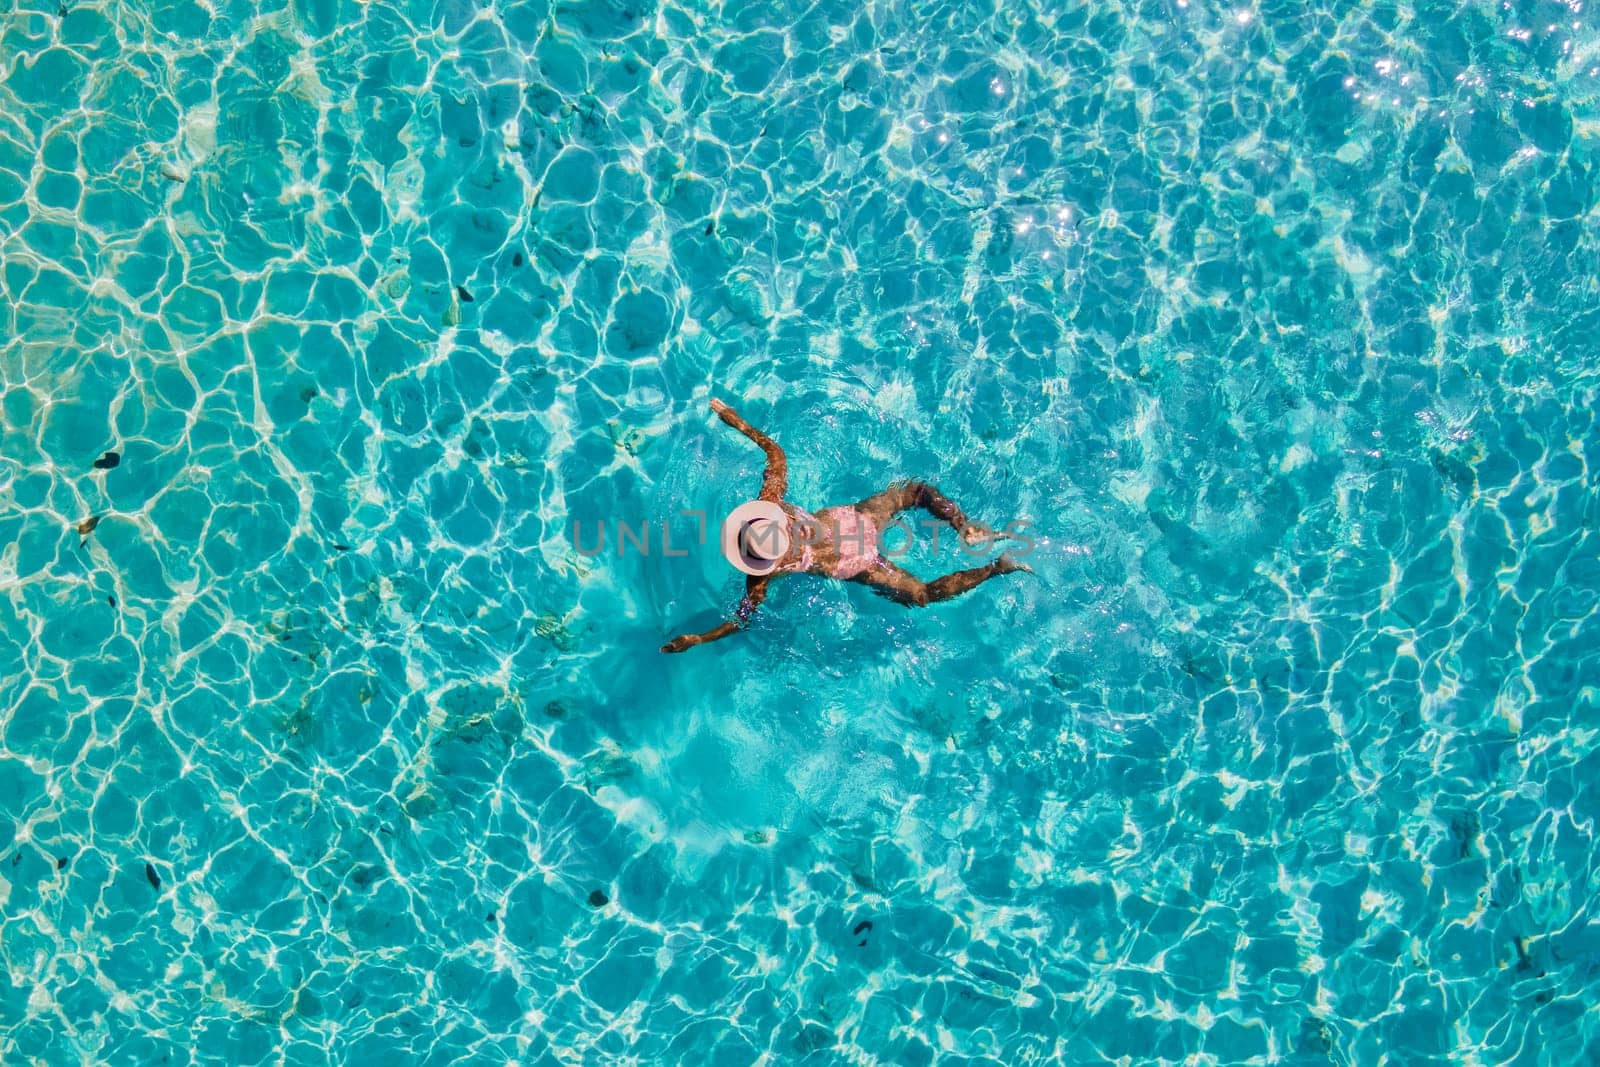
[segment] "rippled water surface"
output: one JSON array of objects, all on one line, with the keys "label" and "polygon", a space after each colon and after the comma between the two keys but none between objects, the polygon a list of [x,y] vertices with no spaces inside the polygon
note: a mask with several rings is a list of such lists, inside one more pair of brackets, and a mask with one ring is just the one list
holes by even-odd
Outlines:
[{"label": "rippled water surface", "polygon": [[[0,1063],[1028,1064],[1033,1063],[1564,1064],[1600,1062],[1597,689],[1600,22],[1584,3],[879,2],[788,3],[18,0],[0,18]],[[761,454],[708,413],[719,395],[787,446],[793,499],[809,507],[858,499],[903,475],[930,479],[986,523],[1030,522],[1034,569],[922,612],[807,577],[779,584],[746,634],[667,658],[661,640],[726,618],[741,582],[711,549],[661,550],[756,490]],[[580,553],[572,524],[651,521],[650,551]],[[965,564],[950,539],[907,562],[927,576]]]}]

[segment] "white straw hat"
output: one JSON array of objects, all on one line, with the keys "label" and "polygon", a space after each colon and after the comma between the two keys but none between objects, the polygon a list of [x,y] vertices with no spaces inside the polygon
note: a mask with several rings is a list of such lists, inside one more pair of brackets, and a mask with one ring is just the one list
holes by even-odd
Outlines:
[{"label": "white straw hat", "polygon": [[772,573],[790,546],[788,516],[777,503],[757,500],[745,503],[730,513],[722,525],[721,544],[723,555],[736,568],[749,575],[762,576]]}]

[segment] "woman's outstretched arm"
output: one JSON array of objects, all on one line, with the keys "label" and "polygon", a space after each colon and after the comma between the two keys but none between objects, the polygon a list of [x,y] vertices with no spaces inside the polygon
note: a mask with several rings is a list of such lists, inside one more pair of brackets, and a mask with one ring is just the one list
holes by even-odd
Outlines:
[{"label": "woman's outstretched arm", "polygon": [[664,653],[678,653],[692,647],[722,638],[743,628],[748,622],[749,618],[764,600],[769,580],[768,576],[748,576],[746,586],[746,591],[736,612],[737,621],[729,621],[703,633],[680,635],[662,646],[660,651]]},{"label": "woman's outstretched arm", "polygon": [[763,432],[753,427],[726,404],[714,398],[710,402],[710,406],[723,421],[749,438],[763,450],[768,460],[759,499],[776,503],[783,500],[787,487],[787,463],[785,454],[780,446]]}]

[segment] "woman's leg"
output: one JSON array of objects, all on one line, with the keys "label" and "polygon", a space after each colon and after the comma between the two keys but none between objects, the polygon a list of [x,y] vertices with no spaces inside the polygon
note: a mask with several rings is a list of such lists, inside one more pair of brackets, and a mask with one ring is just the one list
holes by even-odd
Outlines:
[{"label": "woman's leg", "polygon": [[904,605],[919,607],[960,596],[993,577],[1018,571],[1032,572],[1030,568],[1005,554],[987,564],[946,575],[927,583],[888,561],[882,561],[853,580],[868,584],[881,594]]},{"label": "woman's leg", "polygon": [[858,510],[868,515],[880,528],[889,524],[898,513],[914,508],[919,508],[948,523],[969,544],[975,544],[997,536],[995,532],[982,524],[969,520],[959,506],[930,484],[913,480],[893,484],[885,490],[854,505]]}]

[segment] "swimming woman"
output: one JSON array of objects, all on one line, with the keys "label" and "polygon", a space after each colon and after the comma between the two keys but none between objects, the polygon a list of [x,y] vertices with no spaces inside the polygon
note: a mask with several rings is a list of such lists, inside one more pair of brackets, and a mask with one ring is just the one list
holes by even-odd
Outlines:
[{"label": "swimming woman", "polygon": [[724,422],[745,435],[763,450],[767,461],[758,503],[745,504],[736,514],[748,511],[749,519],[729,525],[733,543],[724,545],[725,551],[739,556],[741,568],[748,574],[745,593],[735,613],[737,618],[702,633],[680,635],[661,647],[661,652],[674,653],[727,636],[742,628],[765,597],[770,580],[789,574],[808,573],[865,584],[900,604],[919,607],[960,596],[990,578],[1032,568],[1006,554],[986,564],[925,582],[886,559],[879,547],[880,534],[900,512],[919,507],[948,524],[970,545],[981,545],[1006,535],[967,518],[960,508],[931,485],[916,481],[900,482],[856,504],[826,507],[813,515],[787,502],[787,458],[779,445],[722,402],[713,398],[709,405]]}]

